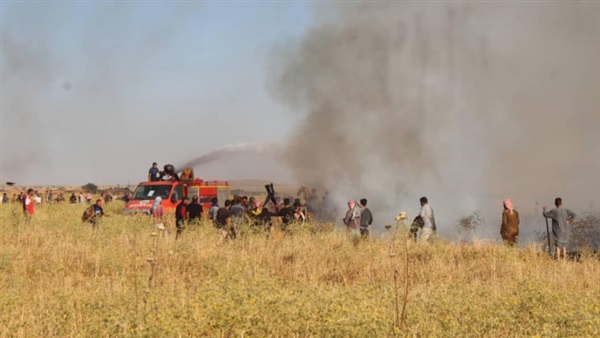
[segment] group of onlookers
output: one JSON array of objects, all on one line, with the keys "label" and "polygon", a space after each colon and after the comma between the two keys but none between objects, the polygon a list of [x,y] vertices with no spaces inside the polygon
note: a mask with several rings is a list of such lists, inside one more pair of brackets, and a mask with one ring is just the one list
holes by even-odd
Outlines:
[{"label": "group of onlookers", "polygon": [[[66,198],[65,198],[63,193],[61,192],[55,195],[53,191],[50,190],[46,191],[45,196],[38,192],[32,189],[28,189],[32,191],[30,195],[27,192],[13,193],[11,198],[6,192],[4,192],[0,201],[3,204],[14,203],[23,203],[25,196],[28,195],[35,205],[40,205],[44,203],[49,204],[58,204],[66,202]],[[92,198],[89,192],[85,194],[81,191],[77,197],[75,193],[71,193],[68,201],[72,204],[81,203],[90,203]]]},{"label": "group of onlookers", "polygon": [[[310,215],[303,204],[297,198],[292,205],[290,198],[284,198],[281,204],[268,203],[261,207],[261,202],[252,197],[242,196],[235,196],[231,199],[225,200],[221,207],[217,198],[213,198],[206,217],[220,230],[224,238],[236,238],[239,225],[245,222],[257,226],[266,224],[270,225],[274,223],[284,229],[288,225],[294,222],[304,222]],[[176,207],[174,221],[177,231],[176,239],[180,237],[187,224],[199,223],[204,217],[204,211],[202,206],[199,202],[198,196],[193,196],[191,200],[185,196]],[[168,236],[168,227],[169,223],[161,197],[157,197],[152,208],[152,213],[156,229],[161,230],[164,236]]]}]

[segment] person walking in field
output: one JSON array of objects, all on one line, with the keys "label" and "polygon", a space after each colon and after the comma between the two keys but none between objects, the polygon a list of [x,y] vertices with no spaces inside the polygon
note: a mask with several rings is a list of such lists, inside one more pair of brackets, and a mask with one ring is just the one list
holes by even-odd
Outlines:
[{"label": "person walking in field", "polygon": [[22,199],[23,211],[27,218],[29,219],[33,216],[35,207],[34,208],[34,204],[33,197],[34,193],[33,189],[28,189],[26,195],[25,193]]},{"label": "person walking in field", "polygon": [[360,226],[360,233],[363,238],[369,238],[369,227],[372,223],[373,221],[373,217],[371,212],[369,208],[367,208],[367,199],[364,198],[360,200],[360,204],[359,206],[361,211],[361,215],[360,217],[361,221]]},{"label": "person walking in field", "polygon": [[96,227],[102,216],[106,216],[103,210],[103,202],[101,199],[97,199],[95,204],[92,205],[87,208],[84,212],[82,216],[82,221],[85,222],[92,224],[93,228],[97,228]]},{"label": "person walking in field", "polygon": [[183,197],[181,202],[177,206],[175,211],[176,221],[176,226],[177,230],[176,239],[177,239],[181,236],[186,224],[189,220],[189,212],[188,208],[189,204],[189,197]]},{"label": "person walking in field", "polygon": [[423,223],[423,227],[421,229],[419,237],[421,241],[425,242],[429,240],[432,235],[435,235],[436,229],[436,224],[433,210],[428,203],[427,197],[421,197],[420,200],[421,207],[419,215]]},{"label": "person walking in field", "polygon": [[152,210],[152,215],[156,229],[162,232],[164,238],[168,236],[168,232],[165,220],[166,211],[162,203],[162,198],[159,196],[155,198],[154,204]]},{"label": "person walking in field", "polygon": [[561,251],[562,253],[562,258],[566,259],[567,249],[570,233],[570,225],[576,217],[576,214],[570,210],[562,206],[562,198],[558,197],[555,200],[555,204],[556,208],[549,211],[547,211],[547,205],[543,206],[543,217],[552,219],[552,232],[555,244],[555,251],[557,260],[561,258]]},{"label": "person walking in field", "polygon": [[502,214],[502,220],[500,233],[504,243],[509,246],[514,247],[517,241],[519,233],[519,214],[513,207],[511,199],[505,199],[503,202],[504,210]]},{"label": "person walking in field", "polygon": [[77,198],[75,194],[76,193],[72,193],[69,199],[70,204],[76,204],[77,202]]}]

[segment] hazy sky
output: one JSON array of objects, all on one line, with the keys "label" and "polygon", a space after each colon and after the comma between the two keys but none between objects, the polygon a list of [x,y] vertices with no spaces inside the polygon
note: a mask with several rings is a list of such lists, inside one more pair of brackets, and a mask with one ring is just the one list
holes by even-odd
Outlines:
[{"label": "hazy sky", "polygon": [[[298,122],[286,107],[270,98],[267,90],[269,61],[279,46],[298,40],[311,22],[310,4],[255,2],[222,3],[216,2],[194,3],[140,2],[131,3],[69,2],[48,3],[44,2],[1,2],[2,58],[2,158],[1,169],[2,181],[15,181],[21,184],[79,184],[90,182],[101,184],[133,183],[143,179],[151,162],[168,163],[182,162],[230,143],[282,141]],[[260,176],[261,168],[235,170],[212,165],[205,174],[212,178]]]}]

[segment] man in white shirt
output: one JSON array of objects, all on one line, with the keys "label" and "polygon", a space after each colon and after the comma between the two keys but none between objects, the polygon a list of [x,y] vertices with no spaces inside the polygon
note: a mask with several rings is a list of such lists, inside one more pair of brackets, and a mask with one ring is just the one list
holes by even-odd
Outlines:
[{"label": "man in white shirt", "polygon": [[435,234],[436,230],[436,226],[433,209],[429,206],[427,197],[423,197],[420,199],[421,209],[419,215],[423,222],[423,226],[419,237],[421,241],[425,242],[433,235]]}]

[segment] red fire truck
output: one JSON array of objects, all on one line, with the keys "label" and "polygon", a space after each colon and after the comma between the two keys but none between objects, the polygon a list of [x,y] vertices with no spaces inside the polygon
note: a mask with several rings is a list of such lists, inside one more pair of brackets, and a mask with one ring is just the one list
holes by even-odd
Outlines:
[{"label": "red fire truck", "polygon": [[136,188],[131,199],[126,205],[126,213],[145,213],[150,214],[155,198],[159,195],[162,199],[162,204],[165,208],[167,212],[174,212],[177,205],[185,195],[191,200],[193,196],[198,196],[200,204],[202,205],[205,212],[211,207],[213,198],[216,196],[221,204],[230,197],[230,187],[227,181],[204,181],[200,179],[193,179],[195,180],[185,182],[173,180],[164,181],[144,182],[140,183]]}]

